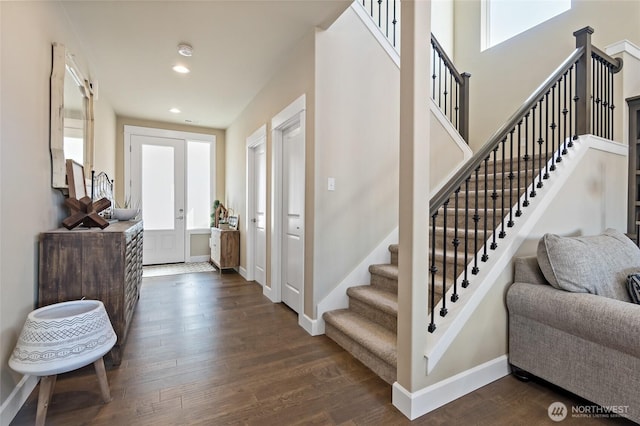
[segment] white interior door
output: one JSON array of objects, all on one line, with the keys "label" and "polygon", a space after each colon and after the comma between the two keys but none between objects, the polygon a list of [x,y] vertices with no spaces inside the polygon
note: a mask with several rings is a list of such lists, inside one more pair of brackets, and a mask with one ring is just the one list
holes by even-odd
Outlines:
[{"label": "white interior door", "polygon": [[252,169],[252,207],[253,211],[248,224],[249,229],[253,234],[253,274],[254,280],[262,285],[266,283],[266,149],[264,139],[258,145],[251,147]]},{"label": "white interior door", "polygon": [[131,135],[131,201],[140,204],[144,226],[143,264],[177,263],[185,261],[185,228],[184,211],[185,207],[184,158],[184,140],[153,136]]},{"label": "white interior door", "polygon": [[304,136],[300,122],[296,120],[293,124],[285,128],[282,133],[283,177],[283,204],[282,267],[282,282],[281,293],[282,301],[298,313],[302,312],[302,305],[304,255],[303,237],[304,233],[304,191],[305,187],[304,164]]}]

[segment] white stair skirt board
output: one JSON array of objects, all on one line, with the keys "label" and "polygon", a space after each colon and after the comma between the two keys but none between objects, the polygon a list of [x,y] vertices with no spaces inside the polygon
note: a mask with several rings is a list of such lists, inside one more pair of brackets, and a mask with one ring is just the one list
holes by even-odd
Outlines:
[{"label": "white stair skirt board", "polygon": [[395,407],[411,420],[415,419],[482,387],[509,374],[509,367],[507,354],[492,360],[413,393],[408,391],[395,381],[392,391],[392,402]]},{"label": "white stair skirt board", "polygon": [[[590,148],[622,156],[628,156],[628,146],[591,135],[579,137],[567,154],[563,156],[563,161],[557,164],[551,178],[545,181],[544,190],[538,192],[537,197],[529,200],[530,204],[526,209],[526,216],[517,221],[502,241],[500,251],[492,256],[495,260],[481,268],[479,274],[474,276],[474,284],[460,294],[460,299],[455,303],[447,305],[449,312],[446,317],[438,319],[437,328],[433,334],[429,334],[425,354],[427,365],[427,374],[431,373],[464,326],[491,288],[496,279],[512,261],[513,257],[519,248],[529,235],[535,225],[558,194],[564,184],[578,166],[581,160]],[[468,275],[471,276],[472,263],[468,267]],[[439,311],[442,301],[434,308]],[[447,301],[453,289],[446,294]],[[531,191],[531,185],[526,191]],[[521,201],[525,199],[523,194]],[[481,246],[479,253],[483,251]]]},{"label": "white stair skirt board", "polygon": [[0,426],[8,426],[19,411],[38,384],[39,378],[36,376],[24,375],[0,408]]}]

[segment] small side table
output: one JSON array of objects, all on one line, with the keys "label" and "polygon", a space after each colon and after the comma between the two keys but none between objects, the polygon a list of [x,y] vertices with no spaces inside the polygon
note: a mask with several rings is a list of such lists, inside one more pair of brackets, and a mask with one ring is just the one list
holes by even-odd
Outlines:
[{"label": "small side table", "polygon": [[48,406],[55,386],[57,375],[74,370],[93,363],[95,368],[102,396],[105,403],[112,401],[103,360],[103,356],[115,345],[117,338],[102,302],[95,300],[79,300],[48,305],[31,312],[28,316],[8,365],[19,373],[41,377],[36,418],[36,426],[44,425]]}]

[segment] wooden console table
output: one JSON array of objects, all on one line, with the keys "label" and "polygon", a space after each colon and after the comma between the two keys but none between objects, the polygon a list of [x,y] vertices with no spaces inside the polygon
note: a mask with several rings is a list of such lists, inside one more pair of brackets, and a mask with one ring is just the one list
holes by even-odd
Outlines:
[{"label": "wooden console table", "polygon": [[210,245],[211,249],[211,262],[220,270],[230,268],[234,268],[239,266],[239,249],[240,233],[238,230],[224,229],[213,227],[211,231]]},{"label": "wooden console table", "polygon": [[138,300],[142,276],[143,225],[141,221],[115,222],[103,230],[97,228],[69,230],[62,228],[40,234],[39,288],[38,307],[56,303],[84,298],[101,300],[104,304],[117,336],[117,341],[110,355],[115,366],[121,363],[121,346],[125,343],[135,306]]}]

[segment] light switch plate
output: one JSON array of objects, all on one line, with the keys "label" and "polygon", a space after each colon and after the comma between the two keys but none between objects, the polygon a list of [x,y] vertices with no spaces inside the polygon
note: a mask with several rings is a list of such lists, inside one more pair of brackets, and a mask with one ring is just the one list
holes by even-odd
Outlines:
[{"label": "light switch plate", "polygon": [[328,180],[328,190],[331,191],[335,191],[335,178],[331,177],[329,177]]}]

